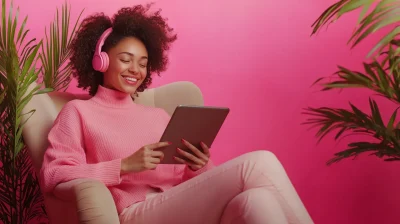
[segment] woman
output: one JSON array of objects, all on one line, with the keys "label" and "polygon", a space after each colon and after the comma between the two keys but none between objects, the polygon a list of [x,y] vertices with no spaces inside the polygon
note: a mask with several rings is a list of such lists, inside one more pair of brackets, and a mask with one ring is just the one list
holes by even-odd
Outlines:
[{"label": "woman", "polygon": [[241,156],[218,167],[214,167],[210,159],[210,149],[203,143],[200,150],[183,139],[182,141],[194,154],[177,149],[182,158],[175,157],[182,165],[167,165],[159,164],[163,157],[163,153],[154,149],[168,146],[169,142],[158,142],[170,118],[166,112],[160,109],[135,104],[130,96],[146,89],[152,81],[152,74],[165,71],[168,60],[166,53],[177,38],[159,12],[149,13],[149,7],[136,6],[121,9],[111,19],[102,14],[96,14],[85,19],[73,42],[71,63],[80,88],[87,89],[93,97],[88,100],[73,100],[65,105],[57,118],[49,135],[49,147],[46,152],[41,172],[41,185],[44,192],[51,192],[58,184],[79,178],[93,178],[103,182],[112,194],[122,223],[247,223],[256,224],[279,223],[312,223],[310,218],[288,179],[272,175],[280,165],[266,163],[273,155],[265,151],[252,152]]}]

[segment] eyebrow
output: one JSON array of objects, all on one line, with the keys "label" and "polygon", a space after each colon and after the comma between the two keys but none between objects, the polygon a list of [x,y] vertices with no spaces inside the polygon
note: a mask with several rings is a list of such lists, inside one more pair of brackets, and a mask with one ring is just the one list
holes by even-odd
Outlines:
[{"label": "eyebrow", "polygon": [[[123,54],[127,54],[131,56],[133,56],[135,55],[129,52],[121,52],[119,53],[118,54],[118,55]],[[148,57],[146,56],[142,56],[141,59],[148,59]]]}]

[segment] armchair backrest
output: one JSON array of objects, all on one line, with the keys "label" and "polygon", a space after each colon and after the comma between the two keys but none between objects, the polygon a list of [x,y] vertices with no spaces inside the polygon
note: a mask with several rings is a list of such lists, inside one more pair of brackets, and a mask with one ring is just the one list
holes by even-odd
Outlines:
[{"label": "armchair backrest", "polygon": [[[59,112],[66,103],[74,99],[89,99],[91,96],[83,94],[79,95],[63,92],[51,92],[53,93],[45,94],[35,95],[29,103],[25,107],[23,112],[28,112],[33,109],[36,110],[24,126],[23,133],[24,140],[30,152],[33,164],[36,171],[40,170],[42,163],[44,154],[48,144],[47,136]],[[163,108],[170,116],[178,105],[203,105],[204,103],[201,91],[196,85],[190,82],[183,81],[168,84],[155,88],[149,89],[139,94],[139,96],[135,98],[135,102],[139,104],[161,108]],[[33,89],[36,84],[34,84],[30,87]]]}]

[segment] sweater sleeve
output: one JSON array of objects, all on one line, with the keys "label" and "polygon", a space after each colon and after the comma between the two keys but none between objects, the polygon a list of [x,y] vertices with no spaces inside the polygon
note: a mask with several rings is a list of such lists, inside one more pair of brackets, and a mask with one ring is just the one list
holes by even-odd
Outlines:
[{"label": "sweater sleeve", "polygon": [[121,165],[121,159],[119,159],[92,164],[87,164],[84,145],[83,132],[81,118],[78,111],[74,105],[68,102],[63,108],[54,123],[52,128],[49,133],[48,138],[49,145],[44,155],[44,159],[40,173],[41,184],[44,191],[49,192],[53,191],[56,186],[61,183],[80,178],[86,178],[99,180],[107,186],[118,185],[121,181],[120,171]]}]

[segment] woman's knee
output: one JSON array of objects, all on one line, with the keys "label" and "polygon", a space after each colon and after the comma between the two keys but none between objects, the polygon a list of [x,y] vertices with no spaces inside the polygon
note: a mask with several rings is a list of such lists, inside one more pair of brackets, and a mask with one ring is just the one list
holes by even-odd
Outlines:
[{"label": "woman's knee", "polygon": [[278,160],[274,153],[264,150],[259,150],[250,152],[247,153],[242,155],[242,156],[245,160],[249,160],[257,162],[268,163],[273,162],[277,162]]},{"label": "woman's knee", "polygon": [[276,171],[280,171],[284,170],[283,166],[282,165],[274,153],[264,150],[259,150],[251,152],[242,155],[239,157],[242,162],[249,165],[251,164],[259,169],[263,170]]}]

